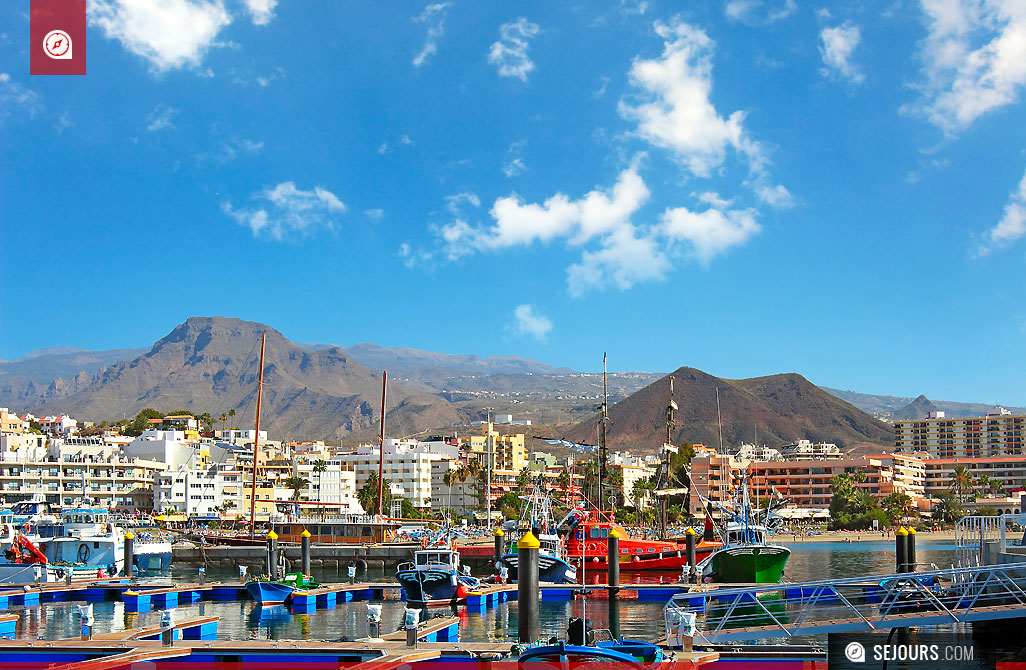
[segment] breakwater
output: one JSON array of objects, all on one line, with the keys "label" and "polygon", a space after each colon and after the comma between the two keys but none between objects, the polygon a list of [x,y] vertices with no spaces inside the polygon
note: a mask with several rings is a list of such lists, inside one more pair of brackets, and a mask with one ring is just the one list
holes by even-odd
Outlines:
[{"label": "breakwater", "polygon": [[[413,552],[421,548],[419,544],[370,544],[364,545],[330,544],[312,544],[310,553],[311,567],[322,569],[336,569],[354,566],[359,570],[372,569],[393,569],[400,563],[413,560]],[[244,565],[250,568],[263,569],[266,563],[267,549],[263,546],[175,545],[173,549],[173,564],[229,568]],[[461,550],[461,563],[468,565],[475,571],[492,569],[493,551],[490,546],[482,546],[483,551],[478,552]],[[290,570],[294,565],[297,570],[301,567],[301,547],[297,543],[280,546]]]}]

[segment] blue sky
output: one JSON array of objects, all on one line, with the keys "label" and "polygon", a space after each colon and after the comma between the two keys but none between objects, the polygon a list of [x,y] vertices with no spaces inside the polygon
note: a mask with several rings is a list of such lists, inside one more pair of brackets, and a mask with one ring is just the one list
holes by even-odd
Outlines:
[{"label": "blue sky", "polygon": [[1026,230],[1026,130],[1021,90],[1026,84],[1026,8],[1012,0],[812,4],[785,1],[552,3],[449,2],[436,4],[237,0],[89,0],[88,76],[29,77],[28,2],[0,5],[0,216],[5,307],[0,326],[0,357],[13,358],[38,347],[66,344],[94,348],[148,345],[190,315],[223,315],[263,321],[298,342],[374,343],[456,353],[521,355],[583,370],[598,370],[605,350],[612,370],[669,370],[688,364],[727,378],[799,371],[815,383],[860,391],[1023,405],[1026,325],[1023,273]]}]

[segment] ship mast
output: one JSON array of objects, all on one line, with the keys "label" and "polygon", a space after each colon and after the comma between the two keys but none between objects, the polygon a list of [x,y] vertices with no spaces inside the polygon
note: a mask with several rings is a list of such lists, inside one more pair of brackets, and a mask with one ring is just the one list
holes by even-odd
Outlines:
[{"label": "ship mast", "polygon": [[[253,449],[252,478],[250,521],[251,538],[255,538],[255,515],[257,492],[257,484],[259,457],[260,426],[264,369],[264,363],[266,332],[261,334],[261,344],[258,379],[255,430]],[[267,519],[270,525],[270,513]]]},{"label": "ship mast", "polygon": [[379,437],[379,459],[378,482],[377,513],[378,517],[382,514],[383,498],[383,473],[384,439],[385,423],[386,401],[386,389],[387,371],[383,371],[382,376],[382,391],[381,414]]},{"label": "ship mast", "polygon": [[603,402],[601,407],[599,454],[598,508],[601,513],[603,503],[603,483],[607,475],[607,452],[606,435],[608,419],[607,376],[606,352],[603,355]]},{"label": "ship mast", "polygon": [[[672,445],[672,430],[676,425],[673,413],[679,408],[674,399],[674,389],[672,373],[669,377],[669,401],[666,412],[666,437],[663,456],[661,483],[663,487],[668,487],[670,471],[670,456]],[[666,538],[667,512],[667,496],[660,496],[660,538]]]}]

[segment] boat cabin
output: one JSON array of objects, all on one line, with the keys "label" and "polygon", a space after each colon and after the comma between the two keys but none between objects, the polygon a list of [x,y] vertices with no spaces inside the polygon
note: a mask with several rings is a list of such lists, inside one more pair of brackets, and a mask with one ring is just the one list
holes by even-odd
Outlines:
[{"label": "boat cabin", "polygon": [[385,520],[376,520],[372,517],[364,518],[346,518],[319,520],[315,519],[271,524],[282,542],[301,542],[304,530],[309,531],[312,543],[335,544],[387,543],[393,539],[400,524]]},{"label": "boat cabin", "polygon": [[737,524],[731,524],[727,526],[726,535],[726,546],[757,544],[766,544],[766,533],[764,527],[754,525],[744,526]]},{"label": "boat cabin", "polygon": [[459,564],[459,555],[457,551],[446,550],[431,549],[427,550],[416,551],[414,557],[414,565],[416,569],[437,568],[451,569],[458,572]]}]

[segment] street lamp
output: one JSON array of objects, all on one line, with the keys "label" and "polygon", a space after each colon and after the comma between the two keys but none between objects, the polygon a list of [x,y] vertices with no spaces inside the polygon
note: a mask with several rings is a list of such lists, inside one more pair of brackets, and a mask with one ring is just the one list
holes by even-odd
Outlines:
[{"label": "street lamp", "polygon": [[487,481],[486,486],[486,525],[489,529],[491,525],[491,485],[492,463],[493,446],[492,445],[492,422],[491,413],[494,407],[486,407],[487,416],[486,461],[486,477]]}]

